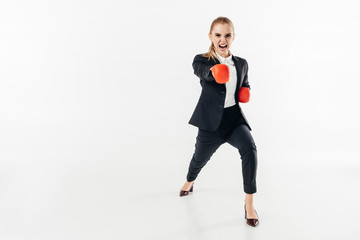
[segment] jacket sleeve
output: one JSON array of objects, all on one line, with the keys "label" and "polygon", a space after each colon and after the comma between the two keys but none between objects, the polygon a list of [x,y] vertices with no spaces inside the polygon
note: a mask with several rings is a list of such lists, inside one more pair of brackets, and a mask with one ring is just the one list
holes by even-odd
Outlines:
[{"label": "jacket sleeve", "polygon": [[248,64],[246,60],[245,61],[245,69],[246,67],[245,72],[245,76],[242,84],[241,87],[246,87],[250,89],[248,90],[251,90],[250,85],[248,81]]},{"label": "jacket sleeve", "polygon": [[209,63],[204,61],[205,60],[201,59],[201,56],[197,55],[194,58],[192,65],[194,70],[194,74],[200,78],[206,81],[215,81],[215,80],[210,69],[214,65],[209,65]]}]

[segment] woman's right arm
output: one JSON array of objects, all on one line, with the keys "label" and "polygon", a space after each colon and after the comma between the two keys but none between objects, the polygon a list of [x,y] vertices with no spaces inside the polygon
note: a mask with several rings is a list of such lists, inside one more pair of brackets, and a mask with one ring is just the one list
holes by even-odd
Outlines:
[{"label": "woman's right arm", "polygon": [[208,64],[210,63],[208,62],[201,57],[200,55],[196,55],[194,58],[192,65],[194,70],[194,74],[200,78],[206,81],[215,81],[215,78],[214,78],[210,69],[211,68],[214,66]]}]

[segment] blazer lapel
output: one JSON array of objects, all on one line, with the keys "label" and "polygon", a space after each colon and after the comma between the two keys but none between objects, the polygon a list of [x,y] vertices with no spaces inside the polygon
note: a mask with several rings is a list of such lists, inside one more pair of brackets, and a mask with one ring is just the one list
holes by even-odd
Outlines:
[{"label": "blazer lapel", "polygon": [[234,61],[236,69],[237,75],[237,80],[236,91],[237,93],[239,89],[242,84],[243,80],[242,78],[243,74],[242,72],[243,68],[243,63],[242,65],[241,61],[237,60],[234,56],[233,54],[232,59]]}]

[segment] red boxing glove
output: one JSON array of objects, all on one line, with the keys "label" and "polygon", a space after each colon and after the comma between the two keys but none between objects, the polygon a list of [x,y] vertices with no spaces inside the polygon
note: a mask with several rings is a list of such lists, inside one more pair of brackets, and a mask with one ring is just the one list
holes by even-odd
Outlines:
[{"label": "red boxing glove", "polygon": [[225,64],[217,64],[210,68],[210,69],[214,78],[215,78],[215,81],[220,84],[223,84],[229,81],[230,75],[229,67]]},{"label": "red boxing glove", "polygon": [[239,102],[245,103],[249,102],[250,96],[250,92],[249,88],[245,87],[240,87],[239,92]]}]

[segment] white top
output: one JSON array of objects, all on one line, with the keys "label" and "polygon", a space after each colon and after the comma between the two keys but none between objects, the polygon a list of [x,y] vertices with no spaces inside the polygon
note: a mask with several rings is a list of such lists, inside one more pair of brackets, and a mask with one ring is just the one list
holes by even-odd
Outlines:
[{"label": "white top", "polygon": [[216,52],[215,52],[218,57],[219,57],[220,61],[222,64],[226,64],[229,68],[230,72],[230,76],[229,81],[225,83],[226,91],[226,95],[225,99],[224,108],[226,108],[232,106],[236,104],[235,99],[235,93],[237,81],[237,74],[235,65],[232,59],[232,53],[229,51],[230,54],[231,55],[225,58],[221,56]]}]

